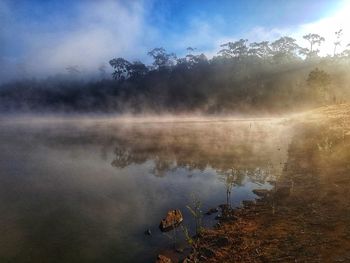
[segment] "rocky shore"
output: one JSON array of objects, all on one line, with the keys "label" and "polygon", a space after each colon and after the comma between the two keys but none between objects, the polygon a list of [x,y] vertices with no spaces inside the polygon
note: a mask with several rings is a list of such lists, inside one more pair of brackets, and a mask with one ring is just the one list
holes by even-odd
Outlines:
[{"label": "rocky shore", "polygon": [[289,147],[288,158],[282,173],[275,183],[275,187],[270,191],[256,189],[255,194],[259,197],[254,201],[244,202],[242,208],[238,209],[225,211],[221,208],[222,219],[213,229],[204,229],[191,246],[191,252],[182,262],[192,262],[350,262],[350,109],[349,105],[337,105],[330,107],[326,107],[295,118],[295,135]]}]

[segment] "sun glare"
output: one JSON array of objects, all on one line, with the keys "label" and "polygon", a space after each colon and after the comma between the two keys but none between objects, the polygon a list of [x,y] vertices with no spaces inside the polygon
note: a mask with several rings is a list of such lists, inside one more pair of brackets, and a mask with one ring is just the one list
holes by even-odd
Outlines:
[{"label": "sun glare", "polygon": [[319,49],[320,49],[320,55],[325,56],[329,55],[333,55],[334,51],[334,42],[336,41],[336,37],[335,32],[342,29],[342,33],[340,39],[341,42],[339,48],[338,46],[336,50],[336,54],[342,52],[350,42],[350,1],[344,1],[344,4],[339,9],[328,16],[316,22],[310,23],[302,26],[300,36],[312,32],[314,32],[324,37],[326,40]]}]

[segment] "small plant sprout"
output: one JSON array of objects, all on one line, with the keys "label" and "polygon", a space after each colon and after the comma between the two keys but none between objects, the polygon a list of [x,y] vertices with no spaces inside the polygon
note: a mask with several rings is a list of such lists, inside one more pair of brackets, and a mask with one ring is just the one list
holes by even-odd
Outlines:
[{"label": "small plant sprout", "polygon": [[223,171],[222,177],[219,179],[224,182],[226,189],[226,203],[231,209],[231,198],[232,190],[233,186],[237,185],[240,179],[239,174],[240,174],[238,170],[234,168],[232,168],[228,170],[224,172]]},{"label": "small plant sprout", "polygon": [[195,227],[196,235],[200,235],[200,234],[202,231],[202,217],[203,215],[201,209],[201,203],[199,199],[196,195],[193,194],[192,197],[192,206],[188,205],[186,206],[188,210],[189,210],[195,221]]}]

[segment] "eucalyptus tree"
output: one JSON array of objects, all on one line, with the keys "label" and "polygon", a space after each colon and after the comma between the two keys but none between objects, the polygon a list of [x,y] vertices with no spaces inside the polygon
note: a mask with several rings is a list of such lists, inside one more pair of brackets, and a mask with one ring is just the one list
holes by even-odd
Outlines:
[{"label": "eucalyptus tree", "polygon": [[313,34],[309,33],[309,34],[303,36],[303,38],[309,42],[310,46],[310,48],[306,48],[301,50],[303,52],[300,52],[308,57],[306,58],[309,58],[317,56],[319,52],[319,49],[314,49],[315,45],[316,45],[320,46],[325,40],[325,38],[317,34]]},{"label": "eucalyptus tree", "polygon": [[249,45],[250,47],[248,53],[248,54],[265,60],[267,58],[272,55],[272,50],[269,44],[269,41],[264,41],[260,42],[254,42]]},{"label": "eucalyptus tree", "polygon": [[199,64],[207,64],[208,62],[208,60],[206,56],[202,53],[199,55],[194,55],[190,54],[186,55],[186,61],[189,68],[193,68],[195,66]]},{"label": "eucalyptus tree", "polygon": [[240,39],[240,40],[233,42],[229,42],[221,45],[220,47],[224,47],[218,53],[227,58],[236,58],[240,59],[243,57],[248,55],[248,48],[247,44],[248,40],[246,39]]},{"label": "eucalyptus tree", "polygon": [[112,74],[113,78],[117,80],[123,80],[129,77],[129,72],[131,64],[130,62],[123,58],[119,57],[120,58],[115,58],[109,61],[109,64],[114,68],[114,72]]},{"label": "eucalyptus tree", "polygon": [[204,64],[208,64],[208,60],[206,56],[202,53],[200,55],[196,55],[192,53],[197,49],[195,48],[189,47],[186,49],[188,52],[188,53],[185,57],[177,59],[177,66],[179,67],[183,67],[187,69],[193,68],[195,65]]},{"label": "eucalyptus tree", "polygon": [[343,34],[343,29],[341,29],[335,32],[335,34],[336,38],[334,44],[334,48],[333,57],[337,56],[336,55],[336,53],[337,47],[341,45],[341,38]]},{"label": "eucalyptus tree", "polygon": [[346,48],[341,54],[342,57],[346,58],[350,58],[350,42],[346,47]]},{"label": "eucalyptus tree", "polygon": [[155,48],[148,52],[148,55],[152,57],[154,60],[153,64],[156,69],[161,69],[170,68],[170,67],[175,65],[177,56],[173,53],[167,53],[165,49],[161,47],[159,48]]},{"label": "eucalyptus tree", "polygon": [[136,60],[138,61],[135,61],[128,66],[128,73],[129,77],[134,78],[136,78],[144,76],[148,73],[148,69],[146,65],[141,62],[142,61]]},{"label": "eucalyptus tree", "polygon": [[186,50],[190,53],[188,54],[192,54],[192,52],[193,52],[197,49],[192,47],[187,47]]},{"label": "eucalyptus tree", "polygon": [[297,44],[295,39],[287,36],[284,36],[273,42],[271,44],[272,51],[274,59],[278,62],[287,62],[293,60],[297,58],[297,55],[300,49],[299,45]]}]

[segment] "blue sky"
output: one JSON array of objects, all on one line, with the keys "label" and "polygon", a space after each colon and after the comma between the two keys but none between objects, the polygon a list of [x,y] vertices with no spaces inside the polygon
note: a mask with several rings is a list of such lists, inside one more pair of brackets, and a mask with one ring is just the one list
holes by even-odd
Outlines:
[{"label": "blue sky", "polygon": [[[180,55],[184,53],[187,46],[192,46],[209,55],[214,55],[220,44],[243,37],[254,41],[271,40],[287,33],[297,38],[306,30],[319,31],[331,37],[332,32],[346,25],[347,15],[340,20],[338,13],[350,5],[350,1],[342,0],[211,0],[74,0],[0,0],[0,62],[8,68],[15,69],[18,64],[26,65],[33,74],[40,72],[49,73],[62,71],[68,65],[79,65],[83,70],[92,71],[112,57],[122,56],[132,60],[138,58],[147,62],[147,51],[153,47],[161,46]],[[329,26],[329,32],[325,32],[321,25]]]}]

